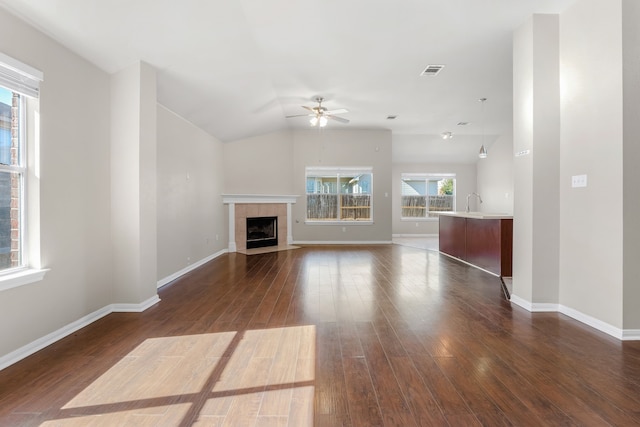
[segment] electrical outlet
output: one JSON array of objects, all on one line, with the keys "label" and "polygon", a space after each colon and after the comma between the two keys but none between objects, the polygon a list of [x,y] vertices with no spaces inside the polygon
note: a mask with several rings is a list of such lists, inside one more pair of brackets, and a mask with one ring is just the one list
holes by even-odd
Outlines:
[{"label": "electrical outlet", "polygon": [[582,175],[578,175],[572,176],[572,188],[587,187],[587,176],[588,175],[584,174]]},{"label": "electrical outlet", "polygon": [[346,232],[346,227],[342,227],[342,232]]}]

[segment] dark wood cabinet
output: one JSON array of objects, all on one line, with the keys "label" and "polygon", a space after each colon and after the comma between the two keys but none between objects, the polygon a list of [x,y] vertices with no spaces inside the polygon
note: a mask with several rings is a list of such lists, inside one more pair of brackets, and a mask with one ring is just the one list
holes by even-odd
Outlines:
[{"label": "dark wood cabinet", "polygon": [[513,218],[472,217],[441,215],[439,222],[439,250],[444,253],[467,262],[497,275],[507,277],[512,277],[512,260]]}]

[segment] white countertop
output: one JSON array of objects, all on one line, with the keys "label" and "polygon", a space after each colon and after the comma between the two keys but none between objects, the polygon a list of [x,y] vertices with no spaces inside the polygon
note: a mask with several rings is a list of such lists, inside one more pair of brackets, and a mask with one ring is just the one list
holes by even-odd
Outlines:
[{"label": "white countertop", "polygon": [[513,219],[513,215],[502,213],[475,212],[469,212],[462,211],[458,212],[440,212],[439,215],[444,216],[451,216],[467,218],[476,219]]}]

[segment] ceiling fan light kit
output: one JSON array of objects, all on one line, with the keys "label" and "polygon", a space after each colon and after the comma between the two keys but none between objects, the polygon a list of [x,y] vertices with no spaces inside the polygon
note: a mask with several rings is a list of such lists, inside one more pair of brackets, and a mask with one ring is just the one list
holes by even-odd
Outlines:
[{"label": "ceiling fan light kit", "polygon": [[337,121],[344,124],[349,123],[349,120],[336,116],[336,114],[348,113],[348,110],[343,108],[334,110],[328,110],[321,105],[325,98],[318,97],[314,100],[319,104],[315,107],[301,106],[310,111],[310,114],[286,116],[286,118],[300,117],[305,116],[310,118],[309,122],[311,127],[317,127],[324,128],[328,123],[329,119]]}]

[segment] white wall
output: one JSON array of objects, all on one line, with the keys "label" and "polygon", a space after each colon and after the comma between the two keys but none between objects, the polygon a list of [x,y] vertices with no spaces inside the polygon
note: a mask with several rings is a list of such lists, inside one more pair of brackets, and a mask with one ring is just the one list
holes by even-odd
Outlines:
[{"label": "white wall", "polygon": [[483,203],[477,207],[483,212],[502,213],[513,214],[514,187],[513,168],[514,161],[513,142],[512,134],[506,134],[501,136],[491,145],[488,157],[477,162],[477,191],[482,197]]},{"label": "white wall", "polygon": [[[561,88],[561,173],[559,185],[561,198],[560,219],[560,303],[566,306],[618,328],[622,328],[623,274],[623,133],[622,28],[621,0],[581,0],[562,14],[560,22]],[[571,188],[571,176],[579,174],[588,174],[588,186],[584,188]],[[597,77],[594,75],[594,63],[607,65],[598,69]]]},{"label": "white wall", "polygon": [[[392,170],[392,210],[393,214],[392,231],[394,235],[421,234],[439,234],[439,223],[437,219],[430,219],[417,221],[413,220],[410,221],[401,219],[401,178],[403,173],[456,173],[456,211],[464,211],[466,208],[466,199],[467,195],[473,192],[477,192],[476,180],[477,170],[477,164],[428,164],[394,163]],[[475,211],[479,210],[481,206],[473,196],[470,200],[470,210]],[[485,195],[480,192],[484,204]]]},{"label": "white wall", "polygon": [[0,355],[5,355],[111,303],[113,295],[110,208],[110,80],[108,75],[4,11],[0,9],[0,51],[42,71],[45,79],[41,86],[40,109],[40,231],[42,266],[51,269],[42,281],[0,292]]},{"label": "white wall", "polygon": [[221,197],[223,185],[223,144],[218,140],[164,107],[158,104],[157,198],[157,279],[161,281],[193,264],[213,256],[226,248],[228,240],[228,233],[224,218],[225,209]]}]

